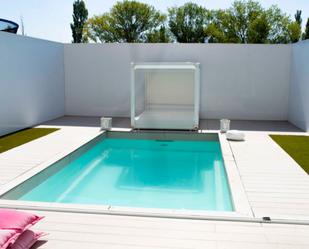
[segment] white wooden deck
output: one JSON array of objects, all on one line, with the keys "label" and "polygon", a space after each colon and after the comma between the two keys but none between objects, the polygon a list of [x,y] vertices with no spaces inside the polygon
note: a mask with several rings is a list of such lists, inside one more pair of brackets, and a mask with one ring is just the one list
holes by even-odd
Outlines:
[{"label": "white wooden deck", "polygon": [[241,178],[254,214],[257,217],[263,217],[268,216],[272,218],[283,219],[290,219],[309,220],[309,176],[300,166],[269,137],[267,132],[246,132],[247,139],[244,143],[230,142],[230,143]]},{"label": "white wooden deck", "polygon": [[[246,222],[230,222],[157,218],[118,216],[37,211],[37,213],[44,214],[47,218],[35,227],[50,233],[47,237],[47,243],[35,245],[39,249],[60,248],[171,248],[221,248],[259,248],[298,249],[309,248],[309,226],[299,225],[250,223]],[[268,216],[278,219],[286,219],[309,220],[309,177],[285,152],[268,137],[265,126],[261,132],[246,131],[247,141],[241,143],[229,142],[254,215],[258,217]],[[0,154],[0,186],[8,183],[32,169],[79,146],[97,135],[100,130],[87,119],[83,119],[82,126],[78,126],[78,119],[70,118],[69,123],[63,119],[52,121],[49,125],[60,126],[61,130],[39,139],[4,153]],[[280,124],[279,128],[296,131],[288,125]],[[127,120],[118,120],[117,126],[126,126]]]},{"label": "white wooden deck", "polygon": [[37,212],[46,216],[45,220],[35,226],[37,229],[51,233],[47,238],[47,243],[41,245],[37,248],[44,249],[69,249],[73,248],[80,249],[88,248],[95,249],[103,248],[116,249],[137,249],[141,248],[154,249],[244,249],[305,249],[309,248],[309,226],[289,225],[279,225],[252,223],[227,222],[211,221],[156,218],[130,217],[121,216],[76,214],[69,213],[48,212]]},{"label": "white wooden deck", "polygon": [[71,151],[78,148],[82,144],[90,140],[99,134],[99,128],[89,127],[77,127],[59,126],[61,129],[46,136],[0,154],[0,185],[5,184],[35,167],[56,157],[63,154],[65,155],[67,151]]}]

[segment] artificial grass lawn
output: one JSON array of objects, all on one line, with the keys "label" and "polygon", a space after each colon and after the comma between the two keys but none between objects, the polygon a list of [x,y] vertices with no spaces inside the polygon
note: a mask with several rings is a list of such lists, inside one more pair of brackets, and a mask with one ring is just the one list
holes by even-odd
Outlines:
[{"label": "artificial grass lawn", "polygon": [[58,130],[60,129],[52,128],[28,128],[30,129],[26,129],[10,134],[0,137],[0,153],[4,152],[13,148],[29,142],[38,138],[42,137]]},{"label": "artificial grass lawn", "polygon": [[270,135],[271,138],[284,150],[306,171],[308,175],[309,173],[309,136],[305,136],[285,135]]}]

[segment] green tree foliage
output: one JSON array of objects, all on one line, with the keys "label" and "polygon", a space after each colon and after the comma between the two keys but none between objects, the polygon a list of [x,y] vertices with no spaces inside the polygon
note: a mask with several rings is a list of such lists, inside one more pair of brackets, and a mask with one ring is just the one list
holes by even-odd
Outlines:
[{"label": "green tree foliage", "polygon": [[235,1],[232,6],[232,7],[227,10],[221,10],[213,12],[212,17],[213,21],[213,25],[206,32],[211,36],[210,41],[213,42],[245,43],[265,43],[270,29],[269,25],[267,21],[267,17],[260,4],[256,2],[250,1],[245,2],[241,1]]},{"label": "green tree foliage", "polygon": [[[168,18],[153,7],[147,4],[136,1],[123,0],[122,2],[117,2],[110,11],[102,15],[92,17],[87,22],[84,28],[85,37],[95,42],[162,42],[201,43],[207,42],[214,43],[290,43],[299,41],[301,34],[302,12],[298,9],[293,20],[279,8],[276,5],[266,9],[262,7],[258,1],[250,0],[236,0],[231,7],[225,10],[209,10],[195,3],[189,2],[179,7],[173,7],[168,9]],[[308,22],[306,31],[303,35],[303,39],[308,39],[309,31]]]},{"label": "green tree foliage", "polygon": [[301,27],[297,21],[294,22],[276,6],[273,6],[266,10],[257,2],[251,0],[247,1],[235,1],[232,5],[232,7],[226,10],[212,11],[212,23],[206,31],[210,37],[209,41],[212,42],[247,43],[286,43],[295,42],[299,40],[301,33]]},{"label": "green tree foliage", "polygon": [[301,27],[302,23],[302,16],[301,18],[302,11],[301,10],[297,10],[295,15],[294,18],[295,16],[295,20]]},{"label": "green tree foliage", "polygon": [[240,43],[253,43],[255,42],[260,43],[266,40],[269,29],[261,5],[257,2],[249,1],[247,2],[235,1],[232,6],[227,12],[228,22],[229,22],[228,27],[228,34],[235,42]]},{"label": "green tree foliage", "polygon": [[89,19],[85,31],[86,37],[95,42],[127,42],[131,43],[138,42],[146,42],[151,36],[151,39],[159,39],[163,32],[165,32],[162,26],[167,18],[153,7],[153,6],[135,1],[124,0],[124,1],[116,3],[109,12],[99,16],[95,16]]},{"label": "green tree foliage", "polygon": [[301,27],[298,23],[297,21],[292,21],[289,16],[288,16],[281,11],[277,6],[273,6],[268,10],[267,11],[269,22],[271,26],[271,29],[269,37],[269,42],[272,43],[288,43],[297,42],[299,39],[301,35]]},{"label": "green tree foliage", "polygon": [[295,21],[295,22],[290,23],[288,26],[288,36],[290,40],[287,43],[291,42],[294,43],[299,41],[301,37],[302,32],[301,27],[298,23],[298,22]]},{"label": "green tree foliage", "polygon": [[147,35],[146,42],[149,43],[168,43],[172,41],[171,38],[171,36],[168,30],[165,26],[161,26],[159,30],[155,30]]},{"label": "green tree foliage", "polygon": [[174,7],[168,9],[168,22],[170,30],[173,35],[176,39],[177,42],[186,43],[201,43],[205,42],[207,35],[205,31],[206,26],[209,24],[209,18],[208,11],[204,8],[196,4],[189,2],[191,3],[187,3],[180,7]]},{"label": "green tree foliage", "polygon": [[71,23],[72,36],[73,38],[72,42],[75,43],[79,43],[84,42],[87,40],[83,39],[83,28],[88,18],[88,11],[83,0],[76,0],[73,4],[73,23]]},{"label": "green tree foliage", "polygon": [[305,31],[303,34],[302,39],[304,40],[309,39],[309,17],[307,20]]},{"label": "green tree foliage", "polygon": [[289,24],[289,29],[291,40],[294,44],[294,42],[298,42],[301,38],[302,32],[301,28],[302,24],[302,18],[301,16],[302,12],[301,10],[297,10],[295,16],[294,14],[295,20],[295,22]]},{"label": "green tree foliage", "polygon": [[264,13],[262,14],[250,23],[248,31],[248,43],[267,43],[268,41],[267,39],[271,26],[267,21],[267,15]]}]

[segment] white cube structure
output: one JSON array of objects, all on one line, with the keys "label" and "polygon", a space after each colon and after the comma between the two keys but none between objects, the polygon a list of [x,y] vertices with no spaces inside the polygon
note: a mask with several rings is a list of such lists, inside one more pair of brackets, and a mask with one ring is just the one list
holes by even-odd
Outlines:
[{"label": "white cube structure", "polygon": [[112,118],[105,117],[101,117],[101,130],[110,130],[112,127]]},{"label": "white cube structure", "polygon": [[184,129],[191,130],[198,129],[199,125],[200,80],[200,76],[199,63],[185,62],[171,63],[131,63],[131,124],[132,128],[141,129]]}]

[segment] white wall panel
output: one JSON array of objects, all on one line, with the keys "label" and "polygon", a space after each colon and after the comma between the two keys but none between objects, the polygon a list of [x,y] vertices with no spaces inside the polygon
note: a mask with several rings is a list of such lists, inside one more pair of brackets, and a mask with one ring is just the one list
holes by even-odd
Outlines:
[{"label": "white wall panel", "polygon": [[293,44],[292,52],[291,65],[291,78],[290,91],[289,114],[289,121],[305,131],[309,131],[309,40]]},{"label": "white wall panel", "polygon": [[0,33],[0,123],[0,136],[20,129],[35,125],[40,123],[64,115],[64,74],[63,51],[63,44],[57,43],[1,32]]},{"label": "white wall panel", "polygon": [[102,115],[119,116],[130,116],[130,62],[201,62],[201,102],[200,117],[205,118],[223,118],[257,120],[288,120],[288,102],[289,92],[291,45],[248,45],[226,44],[66,44],[65,49],[65,56],[66,114],[75,115],[98,116]]}]

